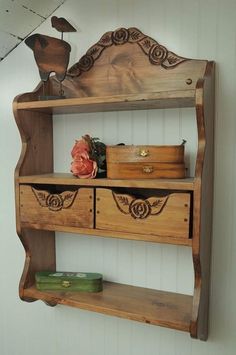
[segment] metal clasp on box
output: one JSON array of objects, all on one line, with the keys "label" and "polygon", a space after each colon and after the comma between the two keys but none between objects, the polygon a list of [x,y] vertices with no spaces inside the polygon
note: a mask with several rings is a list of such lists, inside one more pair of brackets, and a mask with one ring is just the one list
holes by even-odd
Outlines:
[{"label": "metal clasp on box", "polygon": [[71,282],[66,280],[64,280],[65,281],[62,281],[61,285],[63,286],[61,287],[67,288],[71,286]]},{"label": "metal clasp on box", "polygon": [[143,166],[143,172],[146,173],[152,173],[154,169],[153,166]]},{"label": "metal clasp on box", "polygon": [[140,149],[139,152],[139,156],[144,157],[148,156],[149,154],[149,150],[147,149]]}]

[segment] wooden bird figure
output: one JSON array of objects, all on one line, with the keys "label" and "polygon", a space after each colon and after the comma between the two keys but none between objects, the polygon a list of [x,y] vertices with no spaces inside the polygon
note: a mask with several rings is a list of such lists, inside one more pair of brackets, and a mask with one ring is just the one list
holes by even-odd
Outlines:
[{"label": "wooden bird figure", "polygon": [[51,23],[53,28],[54,28],[58,31],[62,33],[61,38],[62,40],[63,38],[63,32],[76,32],[76,30],[66,19],[62,17],[58,18],[57,16],[53,16],[51,19]]},{"label": "wooden bird figure", "polygon": [[33,34],[25,40],[27,46],[32,49],[39,71],[40,76],[42,81],[47,81],[51,72],[55,72],[57,78],[60,82],[64,80],[66,74],[67,66],[68,66],[71,47],[68,43],[62,40],[44,35],[40,34]]}]

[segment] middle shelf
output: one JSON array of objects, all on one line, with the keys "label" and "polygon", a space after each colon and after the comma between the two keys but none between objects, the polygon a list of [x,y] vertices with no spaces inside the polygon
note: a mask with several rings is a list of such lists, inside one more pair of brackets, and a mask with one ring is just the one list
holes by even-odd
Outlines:
[{"label": "middle shelf", "polygon": [[33,175],[24,176],[20,176],[17,181],[21,184],[52,184],[84,186],[105,187],[121,187],[136,188],[159,189],[186,190],[194,191],[196,179],[195,178],[173,179],[112,179],[103,178],[89,179],[79,179],[71,174],[69,173],[51,173],[47,174]]}]

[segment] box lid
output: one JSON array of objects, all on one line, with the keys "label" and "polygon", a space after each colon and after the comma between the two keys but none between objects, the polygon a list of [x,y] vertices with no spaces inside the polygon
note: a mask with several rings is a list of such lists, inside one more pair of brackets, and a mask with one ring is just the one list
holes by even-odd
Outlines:
[{"label": "box lid", "polygon": [[40,282],[55,283],[65,280],[65,279],[69,281],[83,281],[81,280],[88,281],[101,281],[103,276],[101,276],[103,275],[98,273],[82,272],[75,272],[55,271],[57,272],[49,271],[40,271],[42,272],[37,272],[35,275],[36,282]]}]

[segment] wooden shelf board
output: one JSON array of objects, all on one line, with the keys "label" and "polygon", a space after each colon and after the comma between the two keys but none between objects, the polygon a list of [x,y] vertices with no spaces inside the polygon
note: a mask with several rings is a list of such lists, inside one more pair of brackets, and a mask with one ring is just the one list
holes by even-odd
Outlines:
[{"label": "wooden shelf board", "polygon": [[85,293],[46,291],[39,291],[33,286],[23,291],[23,299],[28,300],[35,300],[39,299],[52,304],[60,304],[97,312],[109,315],[146,323],[189,332],[192,309],[193,296],[161,291],[109,282],[104,282],[104,291],[97,293]]},{"label": "wooden shelf board", "polygon": [[195,107],[195,89],[189,89],[187,90],[171,91],[163,92],[119,95],[98,97],[83,97],[63,99],[53,100],[22,102],[16,103],[16,110],[28,110],[44,112],[63,113],[70,113],[101,112],[106,111],[127,110],[144,109],[167,108],[190,107]]},{"label": "wooden shelf board", "polygon": [[54,231],[72,233],[84,235],[89,235],[97,237],[103,237],[123,239],[130,240],[136,240],[148,242],[167,244],[176,245],[180,245],[190,247],[192,247],[192,239],[190,238],[170,236],[162,236],[150,234],[146,234],[130,233],[121,231],[109,230],[105,230],[93,228],[80,228],[71,226],[40,223],[40,222],[36,224],[27,222],[22,222],[21,225],[22,228],[41,230]]},{"label": "wooden shelf board", "polygon": [[161,189],[184,190],[194,190],[194,178],[176,179],[121,179],[109,179],[105,178],[89,179],[79,179],[71,174],[65,173],[51,173],[53,174],[32,175],[19,177],[18,180],[20,184],[47,184],[70,185],[84,186],[105,187],[119,187],[140,188]]}]

